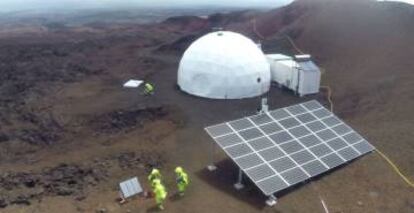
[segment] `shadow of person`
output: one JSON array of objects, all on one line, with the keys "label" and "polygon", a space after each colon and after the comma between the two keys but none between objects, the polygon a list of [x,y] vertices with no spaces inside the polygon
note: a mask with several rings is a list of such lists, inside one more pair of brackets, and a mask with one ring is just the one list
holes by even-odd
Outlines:
[{"label": "shadow of person", "polygon": [[151,206],[153,207],[148,208],[146,212],[150,213],[157,212],[161,212],[163,211],[159,209],[158,206],[154,205],[156,206]]},{"label": "shadow of person", "polygon": [[173,202],[181,200],[184,196],[179,196],[181,195],[177,192],[175,193],[171,196],[170,195],[169,200]]}]

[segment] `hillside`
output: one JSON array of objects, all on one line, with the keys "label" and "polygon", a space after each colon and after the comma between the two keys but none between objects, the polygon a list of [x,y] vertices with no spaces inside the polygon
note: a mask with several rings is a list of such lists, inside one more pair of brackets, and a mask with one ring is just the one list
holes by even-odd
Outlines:
[{"label": "hillside", "polygon": [[[380,150],[388,154],[401,168],[410,177],[414,177],[414,157],[413,131],[414,127],[414,64],[411,58],[414,53],[414,6],[402,3],[389,2],[357,1],[299,1],[280,10],[273,11],[258,17],[258,30],[268,39],[280,37],[286,34],[294,38],[299,47],[304,51],[313,55],[326,72],[323,78],[323,84],[331,87],[333,91],[333,100],[335,104],[335,112],[358,129]],[[382,185],[393,185],[395,189],[391,187],[382,192],[387,198],[397,197],[409,189],[401,180],[397,181],[392,178],[397,176],[388,168],[383,173],[373,169],[367,171],[365,178],[370,179],[374,182],[371,187],[376,188]],[[400,201],[396,204],[383,198],[388,207],[382,210],[388,212],[409,212],[410,210],[398,207],[410,201]],[[376,156],[367,163],[369,167],[386,164],[380,157]],[[289,23],[281,26],[281,22],[279,17],[287,17]],[[400,186],[396,187],[397,182]]]}]

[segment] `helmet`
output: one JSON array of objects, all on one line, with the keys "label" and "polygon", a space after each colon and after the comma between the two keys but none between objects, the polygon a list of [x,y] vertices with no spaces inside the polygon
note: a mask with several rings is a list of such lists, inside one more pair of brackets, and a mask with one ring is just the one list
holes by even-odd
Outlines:
[{"label": "helmet", "polygon": [[151,172],[152,175],[159,174],[160,174],[160,171],[158,169],[154,168],[153,168]]},{"label": "helmet", "polygon": [[183,171],[182,167],[176,167],[175,172],[176,173],[183,173]]}]

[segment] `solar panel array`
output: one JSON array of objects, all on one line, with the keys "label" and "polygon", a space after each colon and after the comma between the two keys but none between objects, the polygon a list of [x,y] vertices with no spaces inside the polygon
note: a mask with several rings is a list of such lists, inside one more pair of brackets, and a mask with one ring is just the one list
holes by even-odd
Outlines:
[{"label": "solar panel array", "polygon": [[346,124],[316,101],[311,101],[228,122],[205,128],[207,132],[226,153],[261,190],[265,195],[269,195],[311,178],[374,150],[373,146]]}]

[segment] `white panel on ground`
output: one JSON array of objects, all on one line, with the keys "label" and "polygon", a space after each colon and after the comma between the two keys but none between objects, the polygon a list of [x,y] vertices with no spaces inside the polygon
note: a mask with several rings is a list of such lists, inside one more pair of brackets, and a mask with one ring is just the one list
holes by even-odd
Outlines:
[{"label": "white panel on ground", "polygon": [[124,83],[123,87],[130,88],[136,88],[140,86],[143,82],[142,80],[134,80],[132,79],[130,80],[125,83]]},{"label": "white panel on ground", "polygon": [[143,190],[139,182],[137,177],[135,177],[133,178],[120,183],[120,188],[124,198],[128,198],[143,192]]}]

